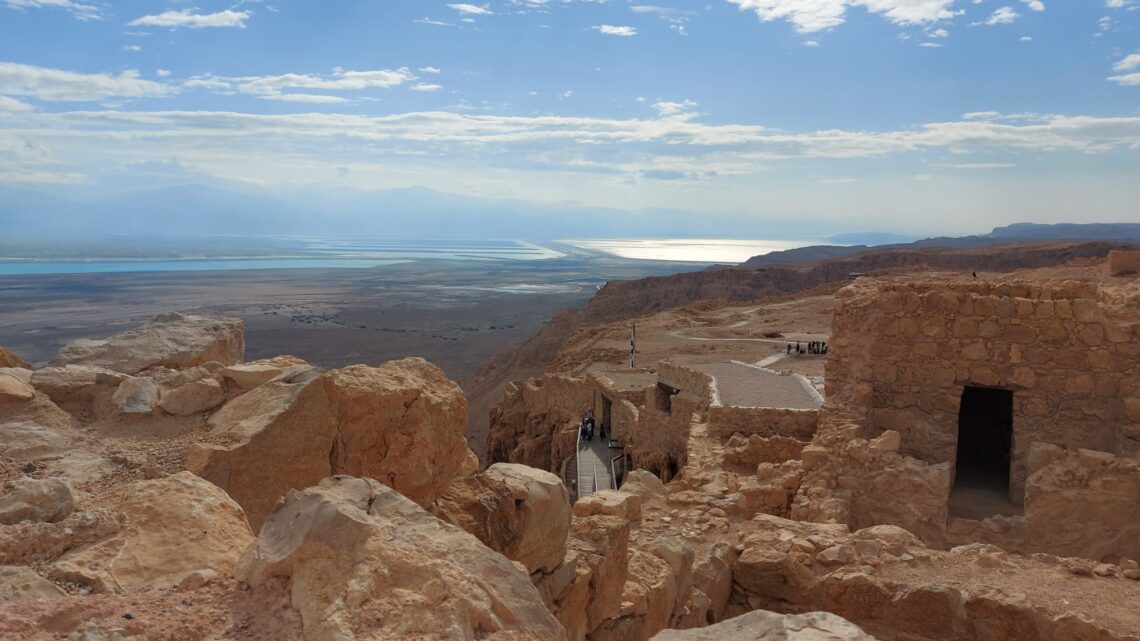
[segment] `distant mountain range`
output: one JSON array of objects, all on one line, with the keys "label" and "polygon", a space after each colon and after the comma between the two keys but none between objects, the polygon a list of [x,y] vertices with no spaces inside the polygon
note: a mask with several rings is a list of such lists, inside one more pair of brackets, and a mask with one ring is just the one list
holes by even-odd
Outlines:
[{"label": "distant mountain range", "polygon": [[1140,244],[1140,224],[1134,223],[1045,224],[1027,223],[1018,223],[996,228],[987,234],[958,237],[943,237],[924,239],[903,243],[885,243],[873,246],[866,244],[840,246],[832,245],[819,245],[772,253],[753,257],[740,266],[749,267],[838,259],[872,249],[908,249],[930,247],[939,247],[963,249],[981,248],[1006,244],[1024,243],[1101,241]]}]

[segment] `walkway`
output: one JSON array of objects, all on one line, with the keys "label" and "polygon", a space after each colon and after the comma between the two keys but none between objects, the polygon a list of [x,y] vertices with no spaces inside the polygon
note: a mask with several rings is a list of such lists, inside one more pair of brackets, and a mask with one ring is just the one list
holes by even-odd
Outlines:
[{"label": "walkway", "polygon": [[690,367],[713,377],[720,403],[726,406],[798,409],[818,409],[822,402],[805,378],[795,375],[782,376],[770,370],[735,362],[694,364]]},{"label": "walkway", "polygon": [[608,440],[601,440],[596,433],[592,441],[578,441],[578,498],[580,499],[597,490],[612,488],[610,461],[611,454],[608,445]]}]

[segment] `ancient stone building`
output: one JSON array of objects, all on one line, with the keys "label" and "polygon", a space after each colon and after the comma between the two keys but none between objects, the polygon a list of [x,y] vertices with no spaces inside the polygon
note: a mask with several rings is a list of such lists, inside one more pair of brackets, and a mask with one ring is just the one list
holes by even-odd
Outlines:
[{"label": "ancient stone building", "polygon": [[[949,542],[989,539],[1015,549],[1109,556],[1140,551],[1140,335],[1140,285],[1136,280],[996,282],[949,278],[925,280],[862,279],[839,293],[826,380],[827,400],[823,432],[834,432],[831,444],[839,443],[843,429],[853,429],[855,439],[874,439],[891,430],[901,436],[897,454],[926,463],[926,478],[904,516],[876,503],[874,517],[860,513],[858,496],[849,502],[850,522],[895,522]],[[956,497],[966,513],[961,523],[947,522],[947,507]],[[1082,514],[1080,535],[1073,536],[1075,522],[1051,518],[1064,514]],[[868,469],[864,474],[881,476],[880,491],[891,484],[888,472]],[[1002,515],[984,528],[975,522],[995,514]]]}]

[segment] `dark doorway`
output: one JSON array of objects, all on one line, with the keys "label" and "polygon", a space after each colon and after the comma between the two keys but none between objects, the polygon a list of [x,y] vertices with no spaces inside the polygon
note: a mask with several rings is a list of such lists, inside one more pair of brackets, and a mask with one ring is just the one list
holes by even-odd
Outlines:
[{"label": "dark doorway", "polygon": [[607,397],[603,396],[603,405],[601,425],[603,426],[608,433],[612,434],[611,418],[612,414],[612,401]]},{"label": "dark doorway", "polygon": [[959,416],[955,482],[955,488],[971,488],[1009,493],[1010,461],[1013,421],[1013,392],[1008,390],[966,387],[962,396]]}]

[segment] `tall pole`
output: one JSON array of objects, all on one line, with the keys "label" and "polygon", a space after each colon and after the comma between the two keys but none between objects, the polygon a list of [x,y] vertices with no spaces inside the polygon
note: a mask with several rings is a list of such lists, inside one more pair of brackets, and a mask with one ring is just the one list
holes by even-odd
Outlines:
[{"label": "tall pole", "polygon": [[632,323],[631,351],[630,366],[633,370],[636,366],[636,323]]}]

